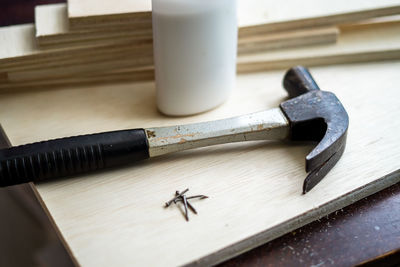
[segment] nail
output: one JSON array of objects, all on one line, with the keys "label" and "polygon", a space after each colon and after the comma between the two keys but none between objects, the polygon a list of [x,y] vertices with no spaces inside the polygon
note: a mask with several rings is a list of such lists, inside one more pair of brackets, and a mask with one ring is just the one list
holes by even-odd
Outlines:
[{"label": "nail", "polygon": [[185,195],[181,196],[183,197],[183,201],[185,209],[185,216],[187,221],[189,221],[188,212],[188,205],[187,200]]},{"label": "nail", "polygon": [[186,189],[180,193],[179,192],[178,190],[177,193],[178,193],[176,197],[175,197],[169,201],[165,203],[166,208],[167,207],[171,205],[172,203],[173,202],[177,199],[179,198],[184,194],[190,190],[188,189]]},{"label": "nail", "polygon": [[[188,208],[193,212],[193,213],[198,214],[195,208],[187,201]],[[183,200],[181,199],[177,199],[175,203],[178,202],[183,202]],[[186,199],[188,199],[187,197]]]},{"label": "nail", "polygon": [[197,195],[193,196],[187,197],[187,199],[191,199],[196,198],[205,199],[210,197],[203,195]]}]

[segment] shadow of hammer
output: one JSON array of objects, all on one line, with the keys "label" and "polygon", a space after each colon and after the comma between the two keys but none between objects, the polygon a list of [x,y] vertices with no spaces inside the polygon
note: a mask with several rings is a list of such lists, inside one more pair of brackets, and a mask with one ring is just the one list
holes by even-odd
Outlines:
[{"label": "shadow of hammer", "polygon": [[119,166],[145,159],[183,150],[226,143],[255,140],[278,140],[309,141],[318,142],[317,146],[306,156],[306,170],[308,174],[303,184],[303,193],[308,192],[326,175],[339,160],[345,149],[346,137],[349,121],[347,113],[337,97],[331,92],[321,91],[306,68],[298,66],[291,69],[286,73],[283,83],[289,94],[290,99],[280,104],[278,108],[242,116],[215,121],[177,126],[126,130],[109,132],[64,138],[8,148],[0,150],[0,186],[6,186],[33,181],[40,181],[86,173],[106,168]]}]

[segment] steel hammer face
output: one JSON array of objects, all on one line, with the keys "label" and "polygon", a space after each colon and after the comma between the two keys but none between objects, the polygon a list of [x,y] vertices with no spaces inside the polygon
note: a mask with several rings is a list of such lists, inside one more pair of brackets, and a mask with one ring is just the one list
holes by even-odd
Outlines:
[{"label": "steel hammer face", "polygon": [[281,103],[280,107],[286,116],[289,122],[290,130],[289,139],[296,141],[316,141],[320,143],[306,156],[306,172],[309,173],[304,182],[303,187],[303,193],[309,192],[332,168],[338,161],[343,153],[345,148],[347,131],[349,123],[348,114],[337,97],[332,92],[321,91],[306,68],[299,66],[291,69],[287,72],[284,78],[284,86],[292,99],[286,101]]}]

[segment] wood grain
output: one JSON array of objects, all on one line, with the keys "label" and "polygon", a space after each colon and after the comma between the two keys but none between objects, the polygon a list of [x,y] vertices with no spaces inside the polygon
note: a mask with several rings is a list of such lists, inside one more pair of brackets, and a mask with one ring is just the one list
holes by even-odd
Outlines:
[{"label": "wood grain", "polygon": [[339,35],[339,28],[335,26],[330,26],[328,27],[306,29],[267,34],[251,37],[243,37],[238,40],[238,51],[239,55],[243,55],[262,52],[272,50],[278,50],[286,48],[290,48],[305,47],[305,46],[333,44],[337,42]]},{"label": "wood grain", "polygon": [[116,71],[108,71],[104,73],[100,72],[95,74],[91,73],[87,74],[81,73],[80,74],[67,77],[57,77],[49,79],[36,80],[13,82],[5,81],[7,82],[0,83],[0,93],[13,93],[26,90],[35,90],[46,89],[53,90],[57,88],[65,87],[66,85],[71,86],[79,86],[90,84],[120,83],[129,81],[133,82],[154,81],[154,71],[151,67],[150,69],[124,69]]},{"label": "wood grain", "polygon": [[134,1],[128,0],[108,1],[88,0],[81,1],[79,0],[68,0],[68,14],[70,26],[73,29],[86,28],[89,24],[89,28],[109,26],[111,24],[120,24],[136,22],[138,21],[143,22],[151,21],[151,0],[136,0]]},{"label": "wood grain", "polygon": [[[311,149],[311,145],[267,142],[259,142],[225,145],[188,151],[143,162],[127,168],[40,184],[37,188],[80,264],[87,266],[128,266],[133,263],[145,266],[207,265],[219,262],[250,249],[399,181],[400,177],[400,141],[394,133],[400,130],[398,115],[400,77],[398,73],[400,62],[383,63],[311,68],[312,72],[321,88],[335,92],[351,116],[347,148],[340,162],[320,184],[305,196],[300,193],[304,176],[304,157]],[[180,124],[228,117],[275,107],[284,99],[285,93],[280,87],[283,71],[238,76],[237,87],[229,101],[211,112],[184,118],[164,117],[157,112],[155,105],[155,91],[153,83],[109,85],[3,95],[0,99],[0,119],[13,143],[20,144],[57,137],[119,129]],[[200,214],[192,217],[189,223],[185,221],[179,208],[163,209],[163,203],[172,197],[175,191],[190,188],[190,194],[207,194],[209,199],[192,203]],[[178,248],[173,244],[186,244]]]},{"label": "wood grain", "polygon": [[400,13],[400,2],[397,0],[387,0],[383,1],[375,0],[371,0],[367,1],[359,0],[348,1],[344,0],[340,0],[333,2],[328,5],[324,1],[310,0],[301,1],[289,0],[280,1],[279,4],[271,1],[247,0],[239,1],[239,12],[243,13],[241,23],[243,27],[240,31],[240,35],[256,35],[264,33],[313,27],[344,24],[377,17],[394,15]]},{"label": "wood grain", "polygon": [[82,74],[65,77],[57,77],[49,79],[35,80],[15,82],[6,82],[0,83],[0,93],[13,93],[26,90],[35,90],[46,89],[53,90],[57,88],[65,87],[66,85],[71,86],[79,86],[90,84],[120,83],[129,81],[133,82],[154,81],[154,71],[151,67],[150,69],[134,69],[136,70],[125,69],[117,71],[108,71],[104,73],[88,74]]},{"label": "wood grain", "polygon": [[[71,30],[69,27],[66,4],[55,4],[51,5],[43,5],[35,7],[35,18],[36,38],[41,48],[53,48],[68,47],[104,43],[141,39],[152,39],[151,23],[137,23],[125,25],[113,26],[112,25],[106,28],[95,28],[91,30]],[[265,36],[249,36],[240,39],[239,46],[239,53],[255,52],[273,49],[278,49],[316,44],[324,44],[336,42],[339,30],[334,26],[320,28],[269,34]]]},{"label": "wood grain", "polygon": [[269,51],[248,55],[243,55],[238,57],[238,72],[252,72],[273,69],[286,68],[297,64],[311,66],[350,63],[383,60],[392,60],[400,58],[400,24],[396,23],[390,24],[380,24],[368,25],[368,27],[359,27],[355,30],[349,29],[350,30],[343,29],[335,45],[319,46],[290,49],[279,51]]},{"label": "wood grain", "polygon": [[[139,68],[148,65],[152,63],[152,50],[149,46],[148,41],[144,40],[128,41],[87,46],[60,49],[44,50],[37,47],[34,34],[34,26],[30,24],[0,28],[0,46],[2,48],[0,54],[0,73],[4,76],[6,72],[8,80],[15,81],[21,78],[22,80],[47,78],[48,76],[56,77],[69,75],[73,73],[78,74],[82,72],[93,72],[97,69],[107,69],[111,71],[128,67],[127,64]],[[116,68],[115,61],[120,62]]]},{"label": "wood grain", "polygon": [[151,22],[143,23],[137,23],[134,25],[127,25],[111,26],[99,29],[83,30],[71,30],[69,26],[67,11],[67,5],[63,3],[58,4],[40,5],[35,7],[35,20],[36,38],[40,46],[48,48],[58,47],[62,45],[71,47],[73,45],[81,45],[86,43],[90,44],[92,43],[97,44],[100,42],[114,41],[130,39],[152,39]]},{"label": "wood grain", "polygon": [[[357,21],[375,17],[392,15],[400,13],[400,2],[397,0],[354,0],[352,1],[340,0],[333,2],[328,5],[322,1],[312,0],[299,1],[291,0],[285,0],[278,3],[271,1],[247,0],[238,0],[238,4],[239,26],[244,27],[240,32],[241,35],[251,35],[275,31],[279,31],[309,27],[333,25]],[[145,20],[151,18],[151,0],[137,0],[133,1],[125,0],[117,0],[112,2],[105,0],[68,0],[68,14],[71,28],[94,27],[92,28],[100,27],[106,23],[128,23],[128,22]]]},{"label": "wood grain", "polygon": [[[32,81],[35,85],[41,80],[61,78],[68,80],[74,76],[78,77],[83,74],[95,76],[97,74],[115,70],[152,67],[152,47],[145,43],[128,42],[95,46],[96,49],[84,46],[67,50],[63,49],[47,50],[42,51],[30,42],[34,38],[32,25],[7,27],[0,32],[0,37],[7,41],[0,44],[5,47],[0,52],[3,58],[0,58],[0,74],[3,73],[2,84],[5,88],[9,82],[17,83],[22,82],[26,88],[28,82]],[[358,27],[353,26],[348,29],[344,28],[336,44],[279,50],[238,56],[238,72],[242,73],[276,69],[288,68],[293,65],[300,64],[310,66],[388,60],[400,59],[400,24],[398,20],[396,23],[390,22],[377,23],[365,25],[362,24]]]}]

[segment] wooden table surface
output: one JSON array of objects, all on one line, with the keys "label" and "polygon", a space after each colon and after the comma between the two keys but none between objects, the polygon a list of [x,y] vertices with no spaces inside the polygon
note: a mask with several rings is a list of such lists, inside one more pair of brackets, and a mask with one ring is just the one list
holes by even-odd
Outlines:
[{"label": "wooden table surface", "polygon": [[[400,206],[400,185],[397,184],[330,215],[318,221],[312,223],[222,264],[219,266],[295,266],[350,266],[373,260],[369,264],[383,266],[397,266],[400,262]],[[38,4],[63,2],[58,0],[3,0],[0,5],[0,26],[33,22],[33,7]]]}]

